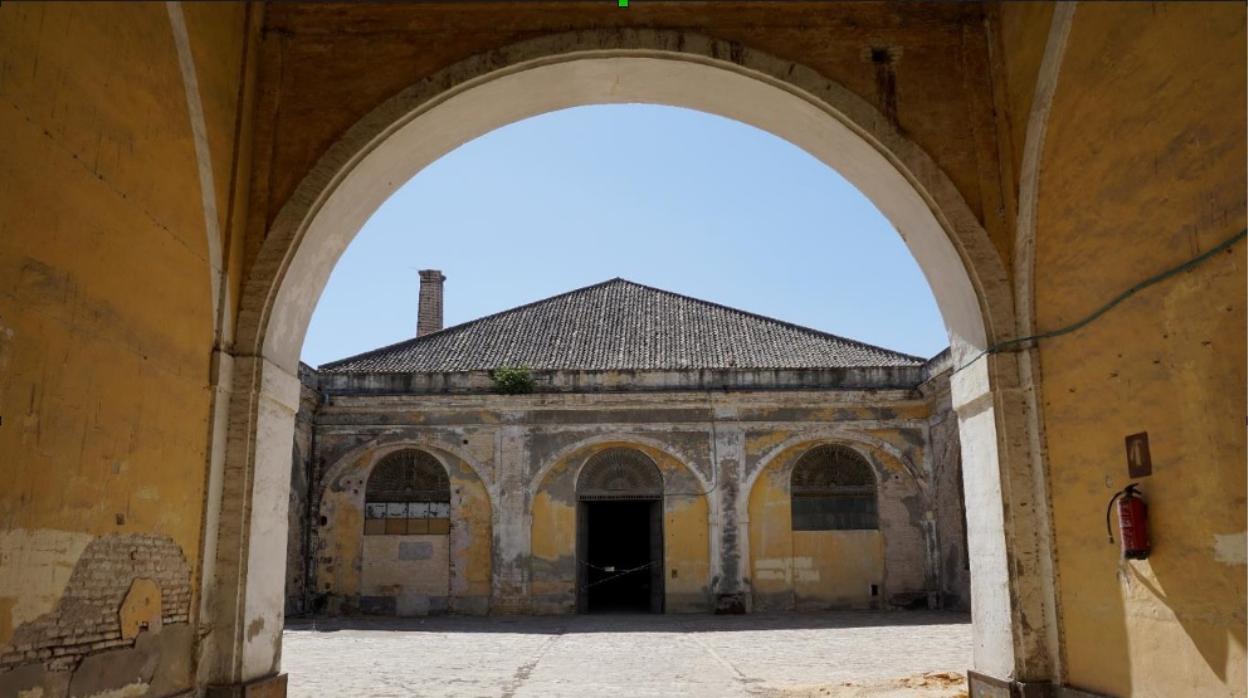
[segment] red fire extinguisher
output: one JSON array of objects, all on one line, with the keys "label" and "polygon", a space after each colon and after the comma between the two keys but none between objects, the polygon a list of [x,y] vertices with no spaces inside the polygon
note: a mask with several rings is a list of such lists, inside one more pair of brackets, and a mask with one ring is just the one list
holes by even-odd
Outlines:
[{"label": "red fire extinguisher", "polygon": [[1110,498],[1106,513],[1106,521],[1109,543],[1113,543],[1110,515],[1116,499],[1120,532],[1122,556],[1127,559],[1148,559],[1151,549],[1148,532],[1147,505],[1138,490],[1136,484],[1130,484]]}]

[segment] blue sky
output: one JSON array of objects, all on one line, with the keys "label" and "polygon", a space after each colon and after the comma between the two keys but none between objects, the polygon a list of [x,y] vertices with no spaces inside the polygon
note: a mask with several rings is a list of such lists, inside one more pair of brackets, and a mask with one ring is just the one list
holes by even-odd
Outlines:
[{"label": "blue sky", "polygon": [[446,273],[445,319],[448,326],[617,276],[913,354],[930,357],[947,346],[946,332],[928,285],[896,231],[862,194],[835,172],[786,141],[739,122],[684,109],[643,105],[578,107],[534,117],[491,132],[452,151],[415,176],[380,207],[340,259],[313,316],[303,349],[303,360],[314,366],[414,336],[417,316],[418,269],[437,268]]}]

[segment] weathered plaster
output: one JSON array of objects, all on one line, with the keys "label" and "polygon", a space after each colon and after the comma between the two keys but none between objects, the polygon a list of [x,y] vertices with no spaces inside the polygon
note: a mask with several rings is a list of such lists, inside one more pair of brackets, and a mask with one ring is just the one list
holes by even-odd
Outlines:
[{"label": "weathered plaster", "polygon": [[760,472],[813,443],[832,441],[861,447],[881,473],[883,525],[875,543],[837,548],[813,541],[806,581],[845,577],[826,556],[857,551],[879,562],[880,572],[870,583],[836,582],[836,594],[802,588],[800,607],[862,605],[858,596],[876,582],[881,606],[897,591],[896,599],[966,597],[966,587],[941,588],[940,559],[944,549],[965,560],[959,528],[942,548],[934,510],[933,458],[927,453],[928,422],[933,414],[949,415],[947,373],[929,377],[921,388],[879,390],[760,387],[756,390],[716,393],[667,391],[621,383],[610,393],[557,392],[505,397],[488,393],[377,395],[359,392],[361,383],[333,382],[307,372],[306,382],[325,392],[304,401],[299,423],[309,425],[315,450],[294,466],[311,469],[302,478],[312,482],[320,512],[310,519],[292,518],[292,527],[315,529],[321,548],[312,564],[320,570],[313,595],[329,613],[357,610],[361,573],[368,563],[359,546],[365,471],[376,460],[400,448],[418,447],[443,456],[445,463],[466,463],[489,494],[475,510],[492,519],[492,527],[466,531],[465,541],[491,535],[493,564],[473,594],[488,599],[491,612],[568,613],[576,609],[576,483],[581,467],[593,453],[620,446],[640,449],[655,461],[664,477],[665,603],[669,612],[709,611],[762,598],[763,592],[751,592],[751,525],[759,522],[745,509]]},{"label": "weathered plaster", "polygon": [[[767,610],[846,607],[881,608],[890,603],[909,604],[913,595],[926,599],[928,592],[937,592],[933,556],[940,554],[926,542],[931,533],[927,524],[929,505],[918,480],[899,460],[878,447],[840,435],[832,438],[817,433],[801,435],[760,460],[759,468],[751,480],[747,502],[753,598],[756,607]],[[872,465],[876,476],[880,527],[873,531],[834,531],[818,532],[792,531],[789,484],[793,467],[800,455],[814,445],[830,442],[843,444],[860,452]]]},{"label": "weathered plaster", "polygon": [[[287,496],[265,469],[289,470],[291,409],[265,415],[267,361],[292,377],[303,326],[288,320],[292,295],[314,303],[323,282],[303,262],[332,266],[333,254],[308,224],[358,162],[411,113],[500,70],[524,70],[549,57],[611,51],[678,53],[749,79],[793,84],[871,144],[938,221],[954,254],[917,256],[929,278],[969,290],[941,308],[953,329],[955,366],[1017,331],[1012,283],[1014,231],[995,205],[991,174],[1014,190],[1053,8],[1036,2],[1001,6],[850,3],[642,3],[626,12],[582,2],[549,14],[489,3],[458,13],[404,4],[271,6],[257,67],[245,67],[245,47],[262,34],[241,4],[183,5],[223,224],[225,284],[239,304],[220,303],[224,322],[214,323],[199,159],[167,9],[157,4],[0,4],[0,134],[0,208],[5,214],[0,242],[0,414],[6,485],[0,504],[3,531],[61,530],[96,538],[115,532],[167,535],[185,552],[201,601],[199,683],[241,681],[277,672],[281,553],[262,541],[285,541],[283,517],[267,500]],[[1040,346],[1044,376],[998,354],[959,372],[951,396],[960,418],[971,565],[975,575],[976,667],[999,678],[1063,681],[1112,692],[1227,693],[1245,685],[1243,567],[1217,560],[1218,538],[1243,532],[1243,423],[1209,415],[1243,415],[1244,264],[1235,250],[1125,303],[1089,329]],[[1243,227],[1244,9],[1232,4],[1081,5],[1072,25],[1050,114],[1037,189],[1034,326],[1060,327],[1148,274],[1174,265]],[[1121,437],[1143,428],[1154,436],[1156,472],[1147,485],[1159,546],[1152,560],[1122,565],[1088,522],[1121,476]],[[898,51],[895,101],[874,99],[874,72],[862,57],[878,44]],[[467,138],[543,107],[508,92],[486,122],[464,123]],[[451,137],[364,188],[380,197],[462,138]],[[21,586],[0,611],[47,607],[47,586]],[[344,197],[360,207],[338,219],[339,250],[373,209],[366,198]],[[502,464],[519,442],[509,427],[479,434]],[[986,32],[999,39],[1000,91],[980,59]],[[830,120],[826,113],[780,133],[805,146]],[[1032,389],[1044,410],[1046,460],[1036,458]],[[556,105],[595,102],[595,94],[568,80]],[[213,328],[237,316],[238,342],[215,347]],[[72,563],[68,551],[31,569],[32,580]],[[505,521],[495,539],[523,540],[527,522]],[[1052,505],[1053,550],[1044,550],[1044,516],[1030,513]],[[513,566],[497,581],[522,591],[525,573]],[[1046,646],[1054,627],[1067,662],[1060,665]],[[715,440],[722,454],[743,446],[731,432]],[[258,72],[263,77],[253,105],[243,86]],[[673,87],[690,94],[715,83],[696,80]],[[269,331],[288,351],[264,355]],[[897,225],[916,250],[929,238]],[[966,332],[966,317],[983,324],[982,342]],[[1044,596],[1059,583],[1060,613]],[[420,80],[374,119],[367,116]],[[779,113],[781,100],[752,100]],[[499,483],[509,499],[520,482]],[[247,641],[263,650],[244,659]]]},{"label": "weathered plaster", "polygon": [[[8,644],[12,638],[14,629],[52,610],[68,584],[76,562],[92,539],[91,535],[67,531],[18,529],[0,532],[0,578],[0,644]],[[36,589],[30,589],[29,575],[36,572],[45,582]]]},{"label": "weathered plaster", "polygon": [[[314,460],[332,463],[323,473],[315,469],[307,475],[313,483],[314,497],[308,508],[309,517],[297,522],[295,528],[311,528],[309,597],[313,600],[310,610],[343,613],[384,610],[405,615],[445,611],[484,612],[488,606],[493,563],[492,498],[478,467],[444,449],[430,446],[430,440],[407,434],[362,446],[352,445],[345,454],[330,458],[337,452],[333,436],[317,436]],[[386,455],[407,448],[421,448],[430,453],[447,469],[451,491],[451,530],[447,536],[364,536],[365,486],[372,468]],[[405,560],[398,554],[402,543],[425,543],[432,546],[430,560]]]},{"label": "weathered plaster", "polygon": [[[1044,415],[1066,682],[1110,695],[1244,695],[1248,682],[1248,582],[1243,567],[1216,560],[1215,536],[1244,532],[1246,521],[1245,356],[1247,280],[1243,242],[1202,265],[1137,294],[1084,329],[1039,344]],[[1187,260],[1244,228],[1248,122],[1244,5],[1104,5],[1086,2],[1074,14],[1050,111],[1036,191],[1034,303],[1035,327],[1047,331],[1077,320],[1141,279]],[[1101,518],[1110,495],[1128,482],[1124,436],[1148,431],[1154,474],[1138,481],[1148,503],[1153,552],[1148,560],[1124,562],[1093,520]]]}]

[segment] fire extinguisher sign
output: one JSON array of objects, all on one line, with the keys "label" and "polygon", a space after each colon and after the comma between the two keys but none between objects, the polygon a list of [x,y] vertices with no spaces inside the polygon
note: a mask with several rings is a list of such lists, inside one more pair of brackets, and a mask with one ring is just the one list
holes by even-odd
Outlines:
[{"label": "fire extinguisher sign", "polygon": [[1147,432],[1142,432],[1129,435],[1125,439],[1129,477],[1133,479],[1148,476],[1152,474],[1151,458]]}]

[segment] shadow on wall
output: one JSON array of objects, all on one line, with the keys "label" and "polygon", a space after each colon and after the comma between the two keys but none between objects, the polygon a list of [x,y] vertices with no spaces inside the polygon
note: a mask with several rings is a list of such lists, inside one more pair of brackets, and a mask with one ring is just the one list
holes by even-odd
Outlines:
[{"label": "shadow on wall", "polygon": [[[1149,595],[1172,612],[1192,644],[1199,652],[1210,670],[1223,682],[1243,687],[1243,677],[1227,676],[1232,652],[1242,658],[1248,639],[1243,615],[1227,609],[1226,616],[1207,623],[1208,611],[1206,598],[1194,598],[1191,593],[1167,593],[1167,589],[1176,590],[1189,588],[1193,565],[1189,560],[1152,556],[1147,564],[1132,562],[1121,565],[1119,575],[1128,595]],[[1164,580],[1174,580],[1167,585]]]},{"label": "shadow on wall", "polygon": [[921,626],[970,624],[970,614],[944,611],[896,611],[888,612],[841,611],[804,614],[756,614],[735,616],[696,614],[682,615],[628,614],[482,617],[462,616],[445,616],[418,618],[339,618],[290,620],[285,629],[324,632],[348,630],[448,633],[572,634],[636,632],[660,633],[719,632]]}]

